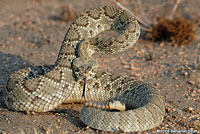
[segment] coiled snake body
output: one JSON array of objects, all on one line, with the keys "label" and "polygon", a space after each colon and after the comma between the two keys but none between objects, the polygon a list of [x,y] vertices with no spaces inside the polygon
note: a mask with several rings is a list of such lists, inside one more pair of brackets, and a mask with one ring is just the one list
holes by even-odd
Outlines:
[{"label": "coiled snake body", "polygon": [[[113,75],[99,70],[95,60],[92,59],[92,54],[97,53],[108,54],[123,51],[131,47],[137,40],[139,38],[140,30],[138,23],[128,12],[117,7],[109,6],[104,6],[89,10],[88,10],[77,18],[72,24],[68,30],[65,37],[57,60],[54,66],[43,66],[32,68],[27,68],[14,72],[9,78],[5,89],[3,95],[6,104],[9,109],[20,111],[29,111],[44,112],[49,111],[55,108],[63,102],[88,102],[83,108],[80,113],[81,121],[93,128],[94,128],[106,131],[116,131],[120,130],[125,132],[140,131],[148,130],[157,126],[162,122],[164,115],[164,104],[157,90],[148,85],[136,80],[117,75]],[[106,39],[97,38],[96,35],[109,29],[117,31],[119,35],[106,40]],[[117,111],[109,107],[119,102],[126,107],[126,111]]]}]

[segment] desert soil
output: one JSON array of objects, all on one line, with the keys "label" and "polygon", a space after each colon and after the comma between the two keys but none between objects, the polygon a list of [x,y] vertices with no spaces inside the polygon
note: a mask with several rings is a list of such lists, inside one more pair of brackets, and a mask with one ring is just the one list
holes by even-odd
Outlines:
[{"label": "desert soil", "polygon": [[[79,114],[82,104],[64,104],[53,111],[45,113],[35,113],[19,112],[8,110],[5,105],[2,96],[6,81],[10,74],[24,67],[31,66],[53,64],[56,60],[62,41],[69,26],[75,16],[84,10],[102,5],[115,5],[107,0],[55,0],[1,0],[0,3],[0,133],[4,134],[9,133],[24,133],[28,134],[35,133],[73,133],[80,134],[107,133],[93,129],[83,124],[79,118]],[[105,56],[97,55],[96,58],[99,62],[100,68],[112,73],[118,73],[136,79],[141,80],[154,86],[159,90],[165,102],[165,109],[166,113],[163,123],[154,129],[143,132],[144,133],[181,133],[200,133],[200,64],[197,57],[200,56],[199,31],[197,40],[183,46],[179,46],[166,42],[154,42],[150,40],[145,40],[142,35],[140,39],[133,48],[119,54]],[[163,9],[164,1],[160,0],[143,0],[142,4],[144,11],[150,22],[155,22],[157,17],[163,15]],[[180,4],[179,13],[189,19],[194,20],[200,19],[199,6],[200,8],[200,2],[196,0],[187,1],[183,0]],[[121,3],[139,16],[141,16],[140,11],[134,0],[125,0]],[[170,14],[173,5],[169,3],[167,10]]]}]

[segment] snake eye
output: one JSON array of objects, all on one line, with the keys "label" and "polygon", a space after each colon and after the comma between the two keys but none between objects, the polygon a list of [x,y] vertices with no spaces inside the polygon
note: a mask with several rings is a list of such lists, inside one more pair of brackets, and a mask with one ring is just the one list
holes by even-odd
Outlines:
[{"label": "snake eye", "polygon": [[87,71],[90,71],[92,68],[92,66],[88,66],[87,69]]}]

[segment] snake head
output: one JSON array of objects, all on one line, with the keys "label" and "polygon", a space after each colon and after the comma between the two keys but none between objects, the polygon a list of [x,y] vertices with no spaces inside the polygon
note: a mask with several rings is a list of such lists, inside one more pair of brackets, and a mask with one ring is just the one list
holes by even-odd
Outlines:
[{"label": "snake head", "polygon": [[85,60],[81,58],[75,58],[72,62],[72,70],[77,80],[80,79],[86,78],[90,73],[89,73],[93,68],[97,66],[97,63],[93,60]]}]

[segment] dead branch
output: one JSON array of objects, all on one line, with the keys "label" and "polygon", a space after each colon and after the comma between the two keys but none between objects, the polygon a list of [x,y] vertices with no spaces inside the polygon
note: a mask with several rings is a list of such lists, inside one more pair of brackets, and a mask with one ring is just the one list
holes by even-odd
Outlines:
[{"label": "dead branch", "polygon": [[198,69],[200,66],[200,54],[198,54],[195,66],[195,69]]},{"label": "dead branch", "polygon": [[174,7],[173,6],[172,12],[169,16],[169,19],[172,19],[181,1],[182,0],[174,0],[176,1]]},{"label": "dead branch", "polygon": [[165,0],[164,11],[163,17],[166,17],[167,9],[168,0]]},{"label": "dead branch", "polygon": [[151,23],[147,17],[146,16],[144,10],[143,6],[142,8],[141,0],[137,0],[138,5],[143,19],[144,19],[145,23],[146,21],[148,25],[148,27]]},{"label": "dead branch", "polygon": [[[152,27],[143,21],[142,19],[139,18],[139,17],[132,13],[131,11],[118,2],[118,0],[112,0],[112,2],[114,2],[116,5],[130,13],[132,15],[136,18],[136,20],[138,20],[138,22],[139,22],[146,27],[140,26],[142,30],[143,29],[144,31],[152,32]],[[147,27],[147,28],[146,28]]]}]

